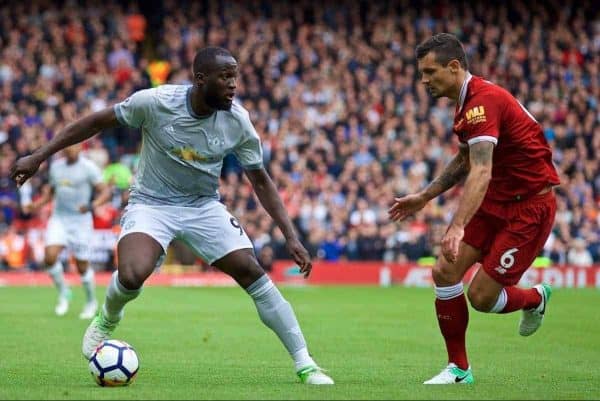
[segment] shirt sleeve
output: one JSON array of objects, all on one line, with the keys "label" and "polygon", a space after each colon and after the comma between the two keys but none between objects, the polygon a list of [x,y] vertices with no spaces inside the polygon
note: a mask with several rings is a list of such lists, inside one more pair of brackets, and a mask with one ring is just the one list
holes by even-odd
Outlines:
[{"label": "shirt sleeve", "polygon": [[259,169],[263,167],[263,153],[260,138],[253,125],[247,113],[241,121],[245,140],[240,143],[234,150],[234,154],[244,169],[250,170],[251,169]]},{"label": "shirt sleeve", "polygon": [[121,102],[116,104],[113,106],[118,120],[121,124],[135,128],[141,127],[146,119],[151,114],[150,112],[154,102],[154,89],[144,89],[136,92]]},{"label": "shirt sleeve", "polygon": [[465,106],[465,112],[464,117],[465,121],[464,128],[466,142],[470,145],[480,142],[485,141],[491,142],[497,145],[500,132],[500,124],[502,112],[502,104],[496,100],[499,99],[488,92],[479,96],[474,96]]}]

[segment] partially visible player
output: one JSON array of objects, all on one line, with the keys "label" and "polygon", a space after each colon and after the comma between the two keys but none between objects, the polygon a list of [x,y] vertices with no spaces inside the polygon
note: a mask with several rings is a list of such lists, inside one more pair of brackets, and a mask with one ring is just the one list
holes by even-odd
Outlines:
[{"label": "partially visible player", "polygon": [[[86,296],[86,302],[79,316],[82,319],[91,319],[96,313],[98,305],[95,295],[94,270],[89,265],[89,246],[93,230],[93,222],[92,211],[111,199],[111,189],[103,182],[101,171],[93,162],[80,155],[81,146],[77,144],[64,149],[64,157],[51,163],[49,173],[49,183],[42,188],[42,195],[33,202],[24,204],[22,209],[27,213],[35,212],[54,198],[52,214],[48,222],[45,237],[45,249],[44,264],[59,292],[58,302],[54,312],[60,317],[68,312],[71,291],[64,277],[64,269],[59,257],[65,248],[74,255],[76,264]],[[91,199],[95,191],[96,199]]]},{"label": "partially visible player", "polygon": [[[80,118],[31,155],[17,160],[10,175],[20,185],[37,171],[40,163],[55,152],[71,144],[83,141],[102,129],[124,125],[142,129],[143,138],[139,165],[122,222],[122,229],[118,243],[118,268],[109,285],[103,307],[84,334],[82,351],[88,359],[97,345],[110,336],[124,315],[124,306],[140,294],[144,282],[161,262],[171,241],[176,238],[182,239],[204,260],[234,278],[253,300],[262,322],[276,333],[293,360],[296,373],[303,383],[318,385],[335,383],[315,362],[309,353],[305,339],[292,307],[282,295],[256,259],[251,241],[239,222],[219,200],[218,186],[224,157],[232,153],[244,168],[245,173],[260,202],[284,234],[288,251],[306,278],[312,269],[311,257],[301,243],[275,186],[264,166],[261,142],[246,110],[234,100],[239,68],[236,60],[225,48],[209,47],[200,50],[195,57],[192,70],[194,79],[193,85],[166,85],[139,91],[114,106]],[[248,348],[252,347],[253,340],[248,339]]]},{"label": "partially visible player", "polygon": [[472,383],[474,379],[467,357],[465,336],[468,322],[468,309],[463,291],[463,278],[467,270],[477,262],[482,264],[470,284],[467,295],[473,308],[481,312],[506,313],[523,310],[518,332],[524,336],[532,335],[541,325],[551,293],[550,287],[545,284],[526,289],[515,286],[541,250],[553,226],[556,208],[553,186],[560,184],[553,164],[551,151],[539,123],[509,92],[490,82],[470,74],[464,49],[455,35],[444,33],[434,36],[417,46],[416,53],[421,80],[434,98],[447,97],[457,102],[453,129],[459,140],[459,151],[441,174],[422,191],[395,199],[389,213],[392,220],[401,220],[419,211],[431,200],[466,178],[458,207],[441,242],[441,255],[432,271],[436,297],[435,307],[440,329],[445,341],[448,354],[448,367],[424,384]]}]

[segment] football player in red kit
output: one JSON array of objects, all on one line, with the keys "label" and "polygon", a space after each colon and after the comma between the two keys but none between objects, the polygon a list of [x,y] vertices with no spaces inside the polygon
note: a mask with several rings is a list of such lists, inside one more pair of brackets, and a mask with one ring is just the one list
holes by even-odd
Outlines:
[{"label": "football player in red kit", "polygon": [[522,310],[519,332],[523,337],[533,334],[541,325],[551,293],[551,288],[543,283],[527,289],[515,286],[540,252],[553,226],[556,204],[553,187],[560,182],[552,161],[552,154],[539,123],[507,90],[469,73],[465,52],[459,40],[452,34],[440,33],[417,45],[416,54],[421,81],[434,98],[447,97],[457,102],[453,130],[459,141],[459,151],[441,174],[420,192],[395,199],[388,213],[393,221],[401,220],[420,210],[431,200],[465,179],[460,201],[441,243],[441,254],[432,272],[436,297],[435,305],[439,326],[445,341],[448,354],[448,366],[424,384],[472,383],[474,379],[467,357],[465,337],[468,321],[468,309],[463,290],[463,277],[467,270],[477,262],[482,263],[469,285],[467,296],[474,310],[491,313],[507,313]]}]

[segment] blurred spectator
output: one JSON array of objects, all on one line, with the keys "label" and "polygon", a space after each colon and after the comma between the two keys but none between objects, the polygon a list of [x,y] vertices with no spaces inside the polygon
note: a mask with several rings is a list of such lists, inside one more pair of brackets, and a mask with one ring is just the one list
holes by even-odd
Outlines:
[{"label": "blurred spectator", "polygon": [[20,229],[19,231],[15,225],[10,225],[0,228],[0,268],[11,270],[19,270],[29,267],[30,261],[30,249],[26,237]]},{"label": "blurred spectator", "polygon": [[268,272],[272,271],[274,262],[274,252],[270,245],[267,244],[261,248],[257,256],[258,261],[265,271]]},{"label": "blurred spectator", "polygon": [[[59,2],[33,0],[27,3],[12,1],[0,10],[0,217],[8,223],[29,218],[18,211],[19,195],[8,177],[8,168],[17,156],[29,154],[77,116],[116,103],[137,90],[164,83],[191,84],[190,64],[197,49],[209,45],[228,47],[240,64],[236,101],[247,108],[264,145],[264,161],[305,244],[316,258],[356,260],[377,259],[412,262],[437,253],[440,235],[456,207],[457,188],[446,193],[409,222],[390,225],[386,213],[393,196],[413,192],[440,173],[457,146],[451,130],[454,105],[448,101],[431,99],[416,78],[414,47],[427,36],[442,31],[455,33],[464,42],[474,72],[509,89],[544,127],[563,184],[557,189],[558,209],[552,238],[543,252],[555,263],[570,263],[569,253],[581,254],[578,238],[583,239],[593,264],[600,261],[600,13],[593,1],[468,3],[391,0],[376,2],[339,1],[334,3],[306,0],[298,2],[186,1],[145,2],[105,0],[100,7],[88,2],[74,8]],[[257,203],[238,164],[229,157],[224,163],[220,193],[260,249],[272,247],[274,259],[289,258],[281,235]],[[141,132],[122,127],[107,131],[87,143],[87,154],[116,180],[114,208],[121,208],[141,144]],[[45,164],[31,181],[31,197],[36,197],[48,176]],[[115,210],[98,215],[98,224],[108,225]]]},{"label": "blurred spectator", "polygon": [[567,260],[569,264],[579,267],[590,267],[593,262],[591,254],[587,248],[586,242],[581,238],[577,238],[573,240],[573,244],[570,250],[568,251]]}]

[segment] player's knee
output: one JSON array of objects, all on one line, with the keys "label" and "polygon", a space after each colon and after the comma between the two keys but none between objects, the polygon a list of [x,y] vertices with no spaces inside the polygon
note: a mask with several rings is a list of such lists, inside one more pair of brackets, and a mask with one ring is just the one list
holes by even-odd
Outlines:
[{"label": "player's knee", "polygon": [[492,308],[495,302],[495,298],[492,297],[488,294],[482,291],[473,288],[469,288],[468,293],[467,291],[467,296],[472,307],[476,310],[480,312],[489,312]]},{"label": "player's knee", "polygon": [[249,285],[253,283],[265,274],[264,269],[260,265],[257,260],[253,257],[249,257],[240,269],[238,269],[238,278]]},{"label": "player's knee", "polygon": [[141,288],[146,278],[146,275],[142,273],[142,269],[132,263],[119,263],[118,278],[120,283],[126,288],[130,290],[135,290]]},{"label": "player's knee", "polygon": [[54,255],[46,255],[44,258],[44,262],[46,269],[48,269],[52,267],[57,261],[58,258]]},{"label": "player's knee", "polygon": [[462,279],[455,272],[446,265],[438,263],[432,268],[432,279],[436,286],[449,286],[457,283]]}]

